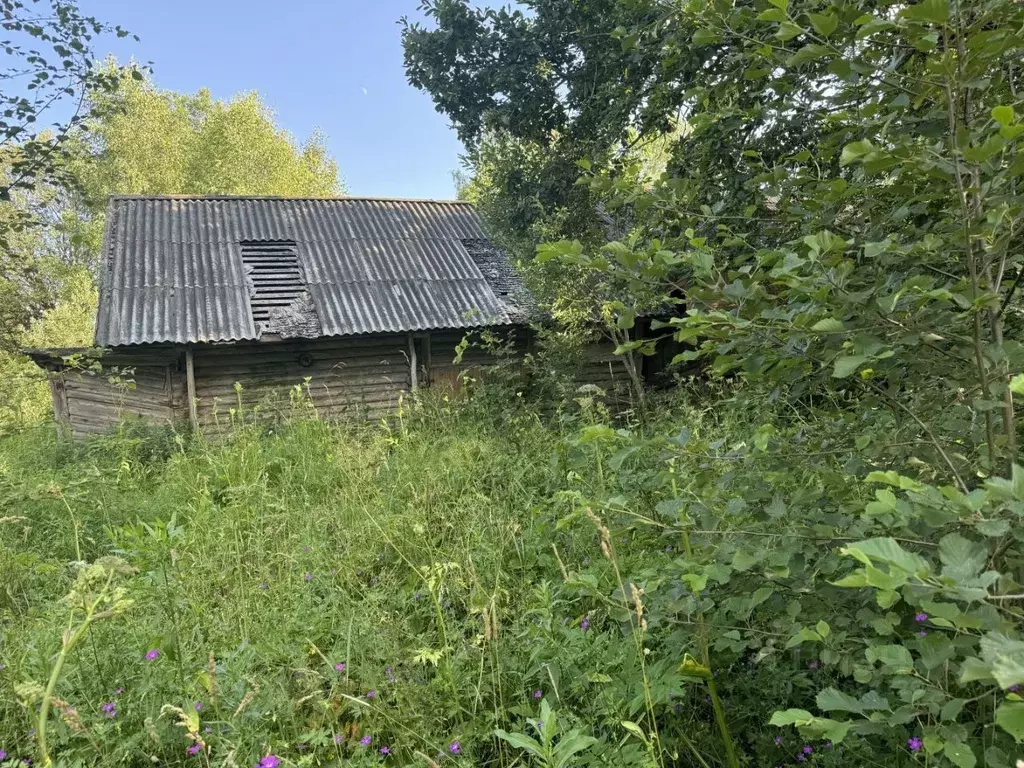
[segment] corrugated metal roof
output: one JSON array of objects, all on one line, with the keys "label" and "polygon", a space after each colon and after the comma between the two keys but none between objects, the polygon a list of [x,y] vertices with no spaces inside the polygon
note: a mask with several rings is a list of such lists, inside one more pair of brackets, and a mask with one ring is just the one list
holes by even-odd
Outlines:
[{"label": "corrugated metal roof", "polygon": [[497,284],[489,263],[482,272],[473,245],[486,237],[472,207],[463,202],[364,198],[303,199],[258,197],[114,196],[109,203],[104,244],[104,267],[95,342],[99,347],[162,342],[179,343],[259,339],[261,326],[253,321],[241,241],[295,241],[300,268],[325,336],[508,324],[523,320],[527,311],[520,292],[508,292],[506,283]]}]

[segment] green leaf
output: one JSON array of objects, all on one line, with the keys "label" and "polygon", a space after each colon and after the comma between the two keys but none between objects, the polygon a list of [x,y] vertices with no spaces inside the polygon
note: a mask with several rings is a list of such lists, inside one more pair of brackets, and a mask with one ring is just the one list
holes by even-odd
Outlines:
[{"label": "green leaf", "polygon": [[969,580],[977,576],[983,569],[988,558],[988,548],[982,545],[969,540],[957,533],[949,533],[939,541],[939,557],[944,566],[942,573],[959,581]]},{"label": "green leaf", "polygon": [[719,34],[715,30],[703,28],[695,31],[692,37],[692,42],[698,46],[713,44],[720,42],[721,39]]},{"label": "green leaf", "polygon": [[902,16],[913,21],[926,22],[937,24],[941,24],[949,19],[949,0],[923,0],[910,6],[903,10]]},{"label": "green leaf", "polygon": [[947,741],[944,746],[944,755],[959,768],[975,768],[977,761],[975,756],[970,747],[962,742],[954,741]]},{"label": "green leaf", "polygon": [[816,632],[823,638],[827,638],[831,631],[831,629],[828,623],[822,620],[819,620],[815,627]]},{"label": "green leaf", "polygon": [[898,542],[889,537],[880,537],[853,543],[845,547],[840,551],[845,555],[854,557],[865,565],[871,565],[872,561],[884,563],[897,568],[909,574],[925,574],[930,572],[930,566],[921,556],[903,549]]},{"label": "green leaf", "polygon": [[1004,702],[997,709],[995,715],[995,723],[1012,736],[1018,744],[1024,742],[1024,703],[1020,702]]},{"label": "green leaf", "polygon": [[788,0],[769,0],[770,4],[776,7],[785,11],[788,7]]},{"label": "green leaf", "polygon": [[776,726],[796,725],[809,722],[815,717],[807,710],[791,708],[783,711],[775,711],[770,718],[769,724]]},{"label": "green leaf", "polygon": [[828,37],[835,31],[838,26],[838,18],[834,13],[825,14],[809,13],[808,16],[815,31],[820,35],[824,37]]},{"label": "green leaf", "polygon": [[1024,395],[1024,374],[1018,374],[1011,379],[1009,386],[1010,390],[1015,394]]},{"label": "green leaf", "polygon": [[846,330],[842,321],[832,318],[825,318],[815,323],[811,328],[811,330],[822,332],[842,332]]},{"label": "green leaf", "polygon": [[782,22],[788,19],[786,12],[782,9],[778,8],[769,8],[759,14],[756,18],[760,21]]},{"label": "green leaf", "polygon": [[784,42],[788,41],[802,34],[804,31],[800,26],[788,21],[786,21],[781,23],[775,35],[776,38]]},{"label": "green leaf", "polygon": [[1013,106],[1001,105],[994,107],[991,111],[991,117],[1001,126],[1007,126],[1013,124],[1015,117]]},{"label": "green leaf", "polygon": [[899,672],[910,672],[913,668],[913,659],[908,649],[899,645],[884,645],[882,646],[872,646],[866,649],[866,657],[869,663],[881,662],[882,664]]},{"label": "green leaf", "polygon": [[840,166],[846,166],[862,159],[866,155],[875,149],[870,140],[864,139],[858,141],[852,142],[844,146],[840,159]]},{"label": "green leaf", "polygon": [[544,753],[541,744],[534,739],[526,735],[518,733],[509,733],[501,729],[495,729],[494,734],[504,740],[514,747],[524,750],[538,758],[543,758]]},{"label": "green leaf", "polygon": [[867,357],[862,355],[854,355],[852,356],[845,356],[837,357],[835,361],[832,377],[837,378],[846,378],[858,370],[867,361]]},{"label": "green leaf", "polygon": [[842,711],[860,714],[864,714],[864,708],[860,701],[851,695],[842,692],[830,687],[818,692],[816,699],[816,703],[819,709],[830,712],[833,711]]}]

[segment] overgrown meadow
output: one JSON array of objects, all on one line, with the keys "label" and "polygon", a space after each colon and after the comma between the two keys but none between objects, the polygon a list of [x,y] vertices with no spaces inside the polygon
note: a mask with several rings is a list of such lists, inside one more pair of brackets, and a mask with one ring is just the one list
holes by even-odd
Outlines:
[{"label": "overgrown meadow", "polygon": [[126,427],[114,435],[71,445],[43,428],[0,441],[0,586],[0,748],[11,766],[25,759],[62,766],[164,765],[685,766],[745,765],[900,766],[936,764],[935,748],[976,758],[970,765],[1013,766],[1023,704],[1015,692],[1022,646],[1015,604],[982,598],[995,565],[1020,571],[1019,546],[1007,530],[1024,508],[1024,477],[993,483],[963,497],[820,451],[834,425],[813,432],[784,414],[728,408],[728,390],[682,388],[656,402],[644,419],[611,416],[588,395],[542,416],[528,403],[432,398],[406,406],[392,425],[331,425],[302,412],[274,427],[239,425],[225,441]]}]

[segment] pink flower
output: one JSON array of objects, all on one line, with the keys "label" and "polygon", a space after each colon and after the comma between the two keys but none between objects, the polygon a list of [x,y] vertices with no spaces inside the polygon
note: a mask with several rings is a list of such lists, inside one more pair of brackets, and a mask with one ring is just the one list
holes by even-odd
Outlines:
[{"label": "pink flower", "polygon": [[461,742],[457,740],[452,742],[449,746],[449,751],[453,754],[457,755],[461,753]]},{"label": "pink flower", "polygon": [[275,754],[268,754],[261,759],[255,768],[277,768],[280,764],[280,760]]},{"label": "pink flower", "polygon": [[202,744],[194,744],[187,749],[187,753],[194,756],[199,753],[202,749]]},{"label": "pink flower", "polygon": [[155,648],[149,650],[145,655],[146,660],[151,661],[157,659],[160,655],[160,650]]},{"label": "pink flower", "polygon": [[346,663],[338,663],[334,665],[334,669],[339,672],[341,672],[345,670],[347,666]]},{"label": "pink flower", "polygon": [[913,752],[919,751],[922,747],[923,743],[921,739],[915,736],[909,739],[907,743],[909,749]]}]

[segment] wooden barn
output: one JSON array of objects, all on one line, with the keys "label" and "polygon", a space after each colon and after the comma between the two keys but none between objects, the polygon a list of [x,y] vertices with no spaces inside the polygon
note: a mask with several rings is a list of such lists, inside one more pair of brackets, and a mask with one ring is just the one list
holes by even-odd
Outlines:
[{"label": "wooden barn", "polygon": [[[50,375],[55,417],[75,435],[107,431],[131,413],[158,424],[188,423],[206,429],[223,428],[240,414],[287,403],[295,386],[325,419],[350,414],[376,418],[395,409],[402,392],[456,380],[455,348],[469,329],[494,328],[507,332],[521,350],[527,347],[530,297],[505,253],[488,242],[473,208],[464,202],[358,198],[307,199],[211,196],[115,196],[107,209],[95,347],[90,350],[35,350],[28,352]],[[595,356],[591,367],[599,378],[612,368],[610,348]],[[472,348],[461,365],[487,364],[487,354]]]}]

